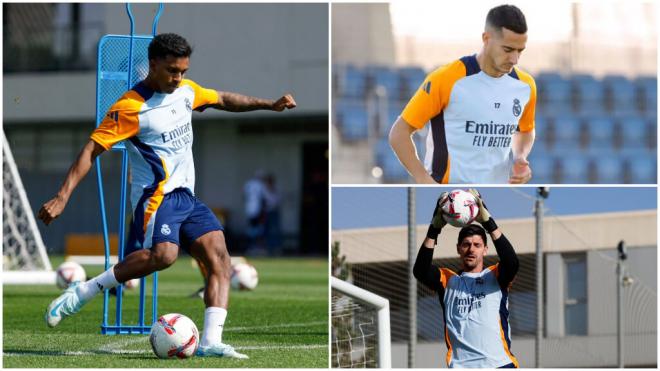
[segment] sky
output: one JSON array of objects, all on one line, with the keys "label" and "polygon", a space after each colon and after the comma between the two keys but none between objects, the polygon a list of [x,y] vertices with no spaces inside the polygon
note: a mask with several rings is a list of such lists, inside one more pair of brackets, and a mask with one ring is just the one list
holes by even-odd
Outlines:
[{"label": "sky", "polygon": [[[407,225],[407,187],[340,187],[334,186],[332,190],[332,229],[348,229]],[[556,187],[550,189],[549,197],[545,201],[546,215],[562,215],[656,209],[657,205],[656,187]],[[480,187],[479,190],[487,207],[495,219],[532,217],[537,187]],[[416,224],[423,224],[430,221],[437,197],[443,192],[458,188],[454,187],[416,187]]]}]

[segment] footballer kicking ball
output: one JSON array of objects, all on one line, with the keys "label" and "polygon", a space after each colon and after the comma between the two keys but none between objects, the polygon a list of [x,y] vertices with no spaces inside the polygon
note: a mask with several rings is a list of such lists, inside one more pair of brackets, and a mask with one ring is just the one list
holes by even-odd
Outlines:
[{"label": "footballer kicking ball", "polygon": [[56,274],[56,283],[57,287],[61,289],[65,289],[73,282],[78,281],[82,282],[86,280],[86,273],[84,269],[81,265],[77,263],[72,261],[62,263],[57,269]]},{"label": "footballer kicking ball", "polygon": [[479,211],[479,207],[475,198],[471,193],[459,189],[450,192],[446,201],[442,206],[443,218],[451,225],[459,228],[468,225],[474,221],[478,215]]},{"label": "footballer kicking ball", "polygon": [[192,320],[184,315],[176,313],[162,315],[152,326],[150,334],[150,342],[154,353],[160,358],[186,358],[193,357],[199,345],[199,334],[196,326]]},{"label": "footballer kicking ball", "polygon": [[258,281],[258,275],[255,267],[248,263],[239,263],[232,266],[231,279],[231,284],[232,288],[240,290],[252,290],[257,287]]}]

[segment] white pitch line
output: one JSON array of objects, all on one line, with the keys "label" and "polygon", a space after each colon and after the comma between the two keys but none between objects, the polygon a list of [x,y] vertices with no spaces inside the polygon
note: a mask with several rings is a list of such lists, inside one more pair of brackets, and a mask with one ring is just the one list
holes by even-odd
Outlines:
[{"label": "white pitch line", "polygon": [[[28,351],[24,352],[3,352],[2,356],[33,356],[37,355],[50,356],[89,356],[107,354],[115,354],[119,355],[126,354],[151,354],[151,350],[136,350],[114,349],[110,349],[106,350],[100,350],[95,352],[89,351],[46,351],[42,352],[36,351],[32,352]],[[279,350],[312,349],[327,348],[327,344],[312,344],[308,345],[303,344],[299,345],[290,345],[286,346],[269,345],[236,347],[237,350]]]},{"label": "white pitch line", "polygon": [[304,327],[320,325],[327,325],[328,321],[319,321],[315,322],[295,323],[262,326],[255,326],[235,327],[231,327],[225,328],[226,332],[236,331],[257,330],[264,330],[276,328]]}]

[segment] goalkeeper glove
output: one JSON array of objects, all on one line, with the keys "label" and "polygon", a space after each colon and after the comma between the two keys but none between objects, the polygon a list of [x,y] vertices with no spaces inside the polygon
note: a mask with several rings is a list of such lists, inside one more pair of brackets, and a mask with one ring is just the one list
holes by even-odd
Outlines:
[{"label": "goalkeeper glove", "polygon": [[484,228],[488,233],[491,233],[498,228],[498,227],[487,208],[481,197],[480,193],[475,189],[469,189],[468,192],[470,192],[475,198],[479,207],[479,213],[475,220],[479,222]]},{"label": "goalkeeper glove", "polygon": [[442,205],[448,200],[448,192],[443,192],[437,200],[432,219],[427,232],[427,238],[431,239],[436,240],[441,230],[447,223],[443,217],[442,209]]}]

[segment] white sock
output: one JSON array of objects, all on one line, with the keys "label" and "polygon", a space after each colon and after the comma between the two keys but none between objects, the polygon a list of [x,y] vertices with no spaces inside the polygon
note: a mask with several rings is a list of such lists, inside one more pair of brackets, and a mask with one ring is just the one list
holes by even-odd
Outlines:
[{"label": "white sock", "polygon": [[204,328],[201,344],[200,345],[204,347],[223,342],[222,341],[222,335],[224,324],[227,314],[227,310],[219,307],[209,307],[205,309]]},{"label": "white sock", "polygon": [[115,277],[114,270],[114,265],[108,269],[108,270],[93,278],[81,284],[80,285],[78,291],[84,301],[87,301],[99,293],[106,289],[109,289],[118,286],[119,284]]}]

